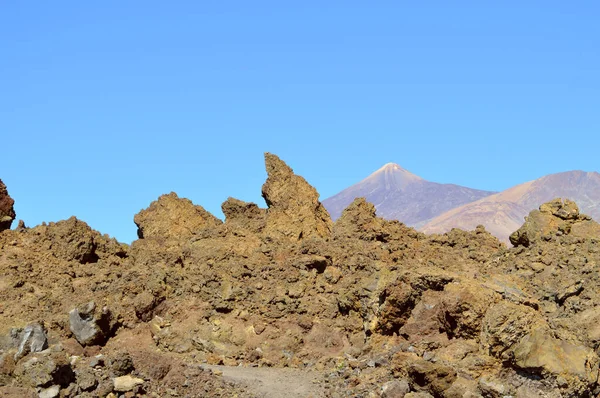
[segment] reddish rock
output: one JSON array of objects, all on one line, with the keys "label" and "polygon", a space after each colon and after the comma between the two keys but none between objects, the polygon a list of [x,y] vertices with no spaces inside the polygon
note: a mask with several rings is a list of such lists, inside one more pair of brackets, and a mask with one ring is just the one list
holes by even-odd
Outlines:
[{"label": "reddish rock", "polygon": [[10,229],[12,223],[16,217],[16,214],[14,210],[14,201],[9,195],[6,187],[4,183],[0,179],[0,232],[7,229]]}]

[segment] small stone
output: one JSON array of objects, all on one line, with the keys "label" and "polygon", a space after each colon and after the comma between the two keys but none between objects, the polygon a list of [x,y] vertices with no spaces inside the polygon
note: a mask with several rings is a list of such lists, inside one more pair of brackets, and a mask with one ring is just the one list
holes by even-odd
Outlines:
[{"label": "small stone", "polygon": [[381,388],[381,398],[402,398],[410,391],[410,387],[407,381],[403,380],[395,380],[385,383]]},{"label": "small stone", "polygon": [[43,389],[39,392],[39,398],[54,398],[59,396],[60,392],[60,386],[57,385],[53,385],[53,386]]},{"label": "small stone", "polygon": [[125,376],[121,376],[113,379],[114,390],[120,392],[125,392],[132,391],[136,387],[141,385],[145,382],[143,379],[132,377],[130,374]]},{"label": "small stone", "polygon": [[81,390],[85,391],[89,391],[94,389],[98,384],[98,382],[92,370],[85,368],[78,372],[76,377],[77,383],[81,389]]},{"label": "small stone", "polygon": [[89,366],[93,368],[97,367],[101,367],[104,366],[104,356],[102,355],[97,355],[90,359]]}]

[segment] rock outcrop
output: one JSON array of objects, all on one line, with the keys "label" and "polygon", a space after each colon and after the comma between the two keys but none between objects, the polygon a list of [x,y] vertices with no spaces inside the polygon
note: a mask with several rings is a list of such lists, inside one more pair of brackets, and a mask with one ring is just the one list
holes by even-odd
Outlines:
[{"label": "rock outcrop", "polygon": [[262,232],[266,224],[266,210],[259,208],[256,204],[246,202],[233,198],[228,198],[222,205],[222,210],[225,217],[225,221],[228,226],[245,229],[252,233],[258,234]]},{"label": "rock outcrop", "polygon": [[14,208],[14,200],[10,197],[8,193],[7,188],[4,183],[0,179],[0,232],[7,229],[10,229],[12,223],[16,217],[16,214]]},{"label": "rock outcrop", "polygon": [[526,218],[525,222],[522,227],[510,235],[510,241],[515,246],[521,245],[526,247],[532,244],[539,239],[551,239],[553,234],[571,234],[574,228],[574,235],[578,235],[583,236],[595,233],[600,232],[600,226],[596,223],[588,216],[579,213],[579,209],[577,204],[567,199],[564,200],[557,198],[540,206],[539,210],[532,211]]},{"label": "rock outcrop", "polygon": [[176,193],[172,192],[170,194],[162,195],[147,208],[135,215],[134,221],[138,228],[138,237],[141,239],[153,238],[170,239],[185,239],[207,228],[211,228],[221,224],[221,221],[208,212],[200,206],[195,205],[188,199],[178,197]]},{"label": "rock outcrop", "polygon": [[162,196],[135,217],[142,237],[128,247],[95,231],[77,218],[16,230],[4,230],[0,235],[0,395],[9,396],[162,396],[250,397],[254,395],[197,364],[262,367],[291,367],[320,374],[326,397],[362,396],[367,397],[591,397],[598,392],[600,319],[600,249],[596,223],[579,213],[574,202],[558,201],[543,204],[515,235],[517,247],[507,248],[482,227],[467,232],[456,229],[442,235],[425,235],[401,223],[377,218],[373,204],[357,198],[333,225],[321,207],[316,191],[274,155],[267,154],[268,180],[264,188],[268,210],[230,197],[223,203],[224,223],[189,201],[172,194]]},{"label": "rock outcrop", "polygon": [[305,179],[295,174],[291,168],[275,155],[265,152],[265,161],[268,178],[262,188],[262,195],[268,207],[265,231],[267,235],[276,239],[284,239],[292,241],[310,237],[327,238],[331,235],[332,222],[328,212],[319,201],[319,195],[315,188],[308,184]]}]

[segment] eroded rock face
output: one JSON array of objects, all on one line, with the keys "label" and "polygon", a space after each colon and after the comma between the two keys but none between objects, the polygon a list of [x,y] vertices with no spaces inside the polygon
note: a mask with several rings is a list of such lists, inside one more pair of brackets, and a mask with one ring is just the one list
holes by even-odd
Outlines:
[{"label": "eroded rock face", "polygon": [[12,223],[16,217],[16,214],[14,210],[14,200],[10,197],[8,193],[7,188],[4,183],[0,179],[0,232],[7,229],[10,229]]},{"label": "eroded rock face", "polygon": [[295,174],[291,168],[275,155],[265,152],[265,161],[268,178],[262,188],[262,195],[268,207],[265,233],[272,238],[294,241],[309,237],[327,238],[331,235],[332,221],[327,211],[319,201],[319,195],[314,187],[308,184],[305,179]]},{"label": "eroded rock face", "polygon": [[179,198],[176,193],[172,192],[170,194],[162,195],[146,209],[141,211],[134,217],[134,221],[138,228],[138,237],[141,239],[153,238],[170,239],[185,239],[207,228],[211,228],[220,225],[222,222],[200,206],[194,205],[189,199]]},{"label": "eroded rock face", "polygon": [[569,393],[575,395],[585,395],[591,386],[595,385],[598,379],[598,368],[599,358],[593,350],[584,346],[574,344],[554,338],[545,328],[537,328],[522,339],[513,349],[514,363],[516,367],[542,376],[547,375],[559,377],[569,385]]},{"label": "eroded rock face", "polygon": [[509,236],[510,242],[515,246],[521,245],[527,247],[543,238],[547,240],[556,235],[569,235],[575,229],[575,235],[582,236],[586,236],[587,234],[600,232],[600,226],[596,223],[592,221],[590,217],[579,213],[579,209],[577,204],[567,199],[563,199],[557,198],[540,206],[539,210],[532,211],[526,218],[525,222],[522,227]]},{"label": "eroded rock face", "polygon": [[531,307],[512,303],[507,301],[502,301],[490,307],[485,316],[482,322],[481,336],[480,336],[482,347],[492,355],[504,359],[508,359],[512,354],[512,348],[517,344],[534,329],[549,329],[541,315]]}]

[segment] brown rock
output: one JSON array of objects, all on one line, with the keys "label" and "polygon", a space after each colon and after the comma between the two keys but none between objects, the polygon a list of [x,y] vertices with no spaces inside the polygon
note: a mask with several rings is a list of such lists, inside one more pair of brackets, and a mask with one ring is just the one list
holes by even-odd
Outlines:
[{"label": "brown rock", "polygon": [[245,229],[253,233],[259,233],[264,229],[266,222],[266,210],[259,208],[256,204],[246,202],[230,197],[221,206],[225,219],[226,225],[233,226]]},{"label": "brown rock", "polygon": [[189,199],[179,198],[176,193],[173,192],[160,196],[156,201],[152,202],[148,208],[139,212],[134,218],[134,222],[138,227],[138,235],[139,239],[150,238],[176,239],[175,240],[188,238],[202,230],[220,225],[222,222],[200,206],[194,205]]},{"label": "brown rock", "polygon": [[375,206],[367,201],[363,198],[356,198],[342,213],[342,214],[335,223],[333,235],[335,239],[346,238],[356,238],[369,241],[374,240],[384,241],[390,234],[384,231],[384,220],[376,216]]},{"label": "brown rock", "polygon": [[503,359],[509,359],[512,353],[510,350],[535,328],[547,328],[547,325],[539,313],[530,307],[520,305],[505,301],[501,301],[488,309],[482,323],[482,329],[480,337],[482,346],[493,356]]},{"label": "brown rock", "polygon": [[548,330],[544,328],[536,328],[526,336],[513,348],[514,364],[518,368],[542,375],[545,373],[562,378],[573,392],[579,394],[588,390],[595,384],[598,378],[598,368],[599,358],[592,349],[562,341],[551,336]]},{"label": "brown rock", "polygon": [[442,304],[443,322],[445,326],[445,331],[452,337],[477,338],[480,333],[482,320],[489,306],[499,299],[492,290],[481,287],[478,283],[464,282],[462,283],[453,283],[446,285],[441,300]]},{"label": "brown rock", "polygon": [[295,241],[308,237],[329,238],[332,228],[332,221],[327,211],[319,201],[319,193],[303,178],[294,174],[292,169],[275,155],[265,152],[265,161],[268,178],[262,188],[262,195],[268,207],[265,232],[269,237]]},{"label": "brown rock", "polygon": [[6,187],[4,183],[0,179],[0,232],[10,228],[14,219],[16,218],[16,214],[14,210],[14,201],[9,195]]},{"label": "brown rock", "polygon": [[51,252],[58,258],[70,261],[76,261],[82,264],[97,262],[98,258],[97,249],[97,241],[100,236],[97,232],[93,231],[86,223],[74,217],[70,217],[69,219],[57,222],[50,223],[46,226],[39,226],[34,229],[38,234],[36,241],[39,244],[50,244]]},{"label": "brown rock", "polygon": [[579,216],[579,209],[576,203],[567,199],[563,200],[558,198],[543,204],[539,208],[540,212],[553,215],[564,220],[577,220]]},{"label": "brown rock", "polygon": [[394,333],[398,333],[400,329],[406,322],[411,315],[410,311],[414,306],[418,295],[410,285],[401,282],[390,286],[385,289],[382,296],[383,300],[381,305],[378,320],[377,329],[381,334],[391,335]]},{"label": "brown rock", "polygon": [[[511,243],[515,246],[523,246],[527,247],[541,238],[545,236],[559,234],[569,234],[573,226],[579,223],[589,221],[590,217],[580,214],[578,207],[575,203],[567,199],[563,200],[559,198],[541,205],[538,210],[534,210],[527,216],[524,224],[518,230],[511,234],[509,238]],[[597,227],[591,227],[589,224],[584,227],[579,227],[580,234],[591,228],[591,231],[597,233],[600,229]]]},{"label": "brown rock", "polygon": [[412,382],[412,387],[417,390],[426,391],[437,397],[442,396],[445,390],[449,389],[458,376],[455,370],[447,366],[440,364],[432,363],[419,358],[407,361],[405,365],[407,373]]},{"label": "brown rock", "polygon": [[406,380],[394,380],[386,383],[382,385],[381,390],[381,398],[404,398],[409,391],[410,391],[410,387]]},{"label": "brown rock", "polygon": [[591,237],[600,238],[600,224],[595,221],[590,220],[588,221],[584,221],[573,224],[571,228],[570,235],[574,236],[583,237]]}]

